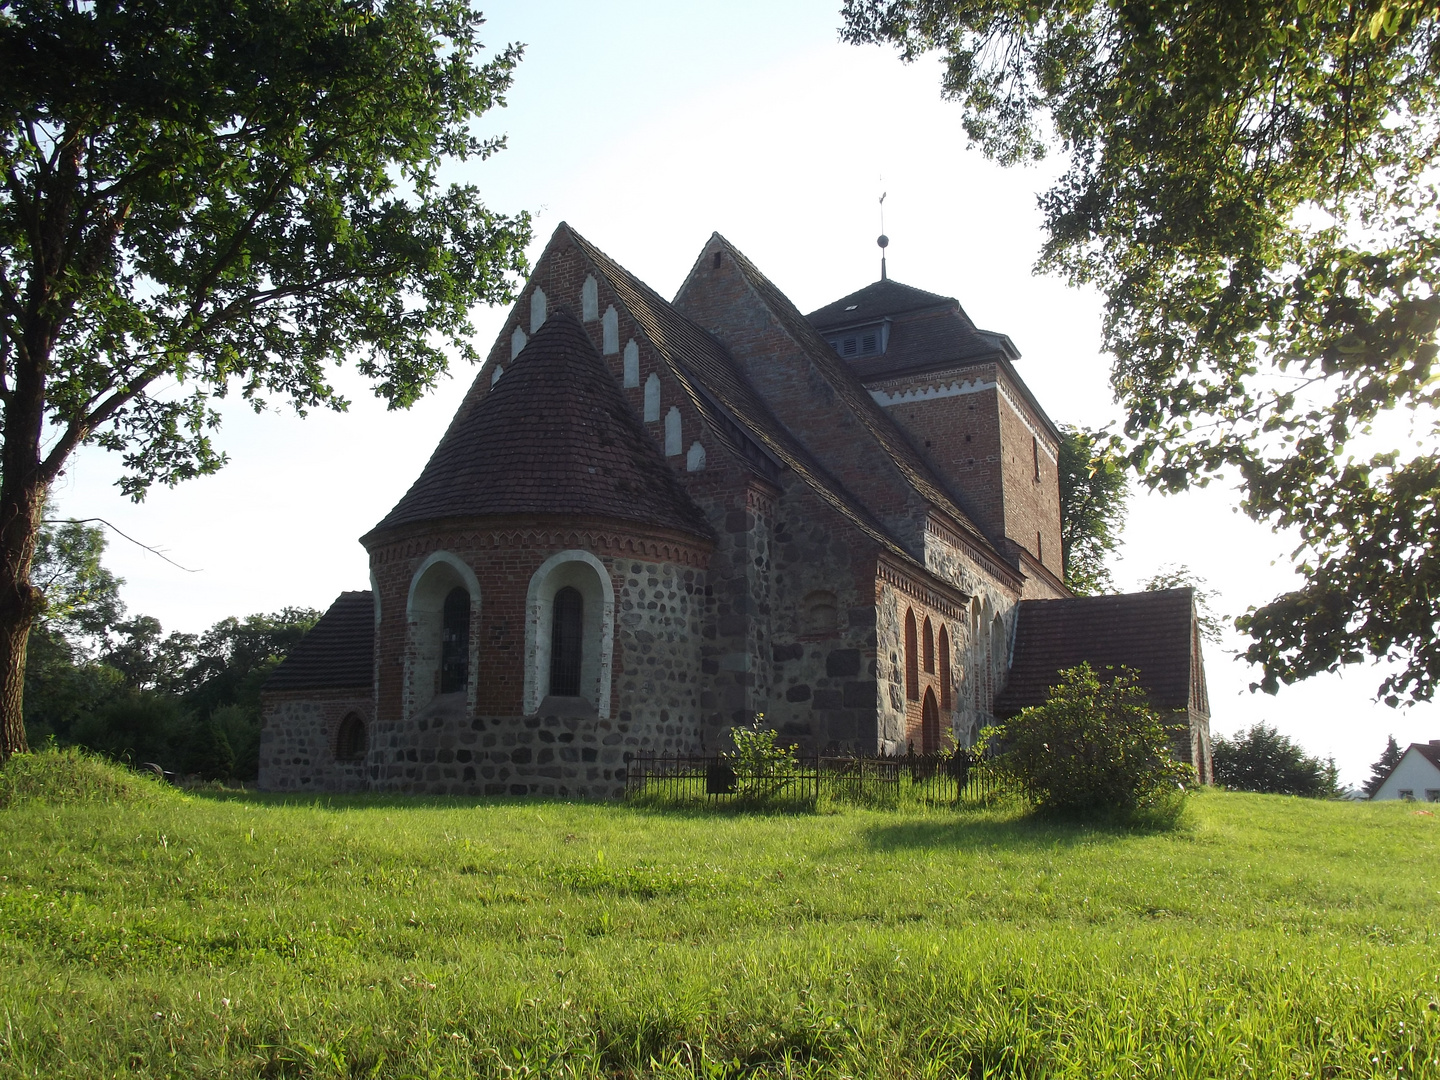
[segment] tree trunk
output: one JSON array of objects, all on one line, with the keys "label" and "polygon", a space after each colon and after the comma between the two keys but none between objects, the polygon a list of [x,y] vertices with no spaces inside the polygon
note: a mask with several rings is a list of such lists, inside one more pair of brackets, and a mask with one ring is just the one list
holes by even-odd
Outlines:
[{"label": "tree trunk", "polygon": [[43,608],[43,595],[29,580],[43,505],[43,496],[34,487],[14,493],[19,499],[6,499],[7,491],[0,495],[0,512],[8,527],[0,528],[0,763],[15,753],[28,751],[24,720],[23,696],[28,638],[31,627]]}]

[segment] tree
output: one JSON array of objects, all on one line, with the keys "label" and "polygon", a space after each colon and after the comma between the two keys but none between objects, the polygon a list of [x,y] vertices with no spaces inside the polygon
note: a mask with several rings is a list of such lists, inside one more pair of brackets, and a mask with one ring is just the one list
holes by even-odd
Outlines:
[{"label": "tree", "polygon": [[[853,42],[893,42],[908,60],[932,49],[945,54],[944,95],[962,104],[969,138],[1004,164],[1036,159],[1052,144],[1067,154],[1068,170],[1040,199],[1048,234],[1039,265],[1100,288],[1106,297],[1105,346],[1113,354],[1112,385],[1125,406],[1129,459],[1150,486],[1175,491],[1222,476],[1240,482],[1245,513],[1296,533],[1302,585],[1241,619],[1264,690],[1376,656],[1403,662],[1380,686],[1386,702],[1431,699],[1440,673],[1440,451],[1426,410],[1440,402],[1435,370],[1440,309],[1440,198],[1432,181],[1440,153],[1435,133],[1440,87],[1440,9],[1430,0],[1206,0],[1136,4],[1117,0],[846,0],[844,37]],[[1420,451],[1403,450],[1393,431],[1377,454],[1365,442],[1397,416],[1419,424]]]},{"label": "tree", "polygon": [[1086,663],[1063,671],[1044,704],[1027,708],[1011,719],[985,729],[980,748],[990,755],[987,766],[1015,785],[1044,813],[1072,817],[1129,817],[1143,811],[1160,809],[1196,777],[1192,768],[1171,756],[1169,735],[1161,718],[1151,707],[1134,671],[1106,672],[1104,679]]},{"label": "tree", "polygon": [[1371,766],[1372,772],[1362,787],[1367,797],[1373,797],[1399,762],[1403,755],[1393,735],[1388,735],[1386,747],[1380,758]]},{"label": "tree", "polygon": [[1333,758],[1323,760],[1305,753],[1302,747],[1270,725],[1260,722],[1231,739],[1216,738],[1212,745],[1215,780],[1227,788],[1260,793],[1292,795],[1316,798],[1335,798],[1339,796],[1338,770]]},{"label": "tree", "polygon": [[1065,583],[1078,595],[1092,595],[1113,590],[1113,581],[1106,561],[1121,544],[1120,535],[1125,520],[1128,485],[1123,459],[1111,449],[1107,439],[1084,427],[1062,426],[1059,453],[1062,561]]},{"label": "tree", "polygon": [[448,355],[475,360],[467,314],[475,303],[510,300],[530,234],[529,217],[492,214],[472,186],[439,183],[447,161],[486,157],[504,144],[475,134],[471,121],[502,101],[522,51],[517,44],[482,59],[481,16],[464,0],[258,0],[254,3],[10,0],[0,10],[0,271],[0,759],[24,746],[22,691],[28,631],[45,603],[30,575],[46,492],[77,447],[94,443],[122,455],[121,489],[139,499],[153,482],[169,484],[219,468],[225,457],[212,443],[216,399],[235,393],[258,409],[279,399],[298,410],[347,407],[326,372],[349,359],[390,407],[407,407],[446,371]]}]

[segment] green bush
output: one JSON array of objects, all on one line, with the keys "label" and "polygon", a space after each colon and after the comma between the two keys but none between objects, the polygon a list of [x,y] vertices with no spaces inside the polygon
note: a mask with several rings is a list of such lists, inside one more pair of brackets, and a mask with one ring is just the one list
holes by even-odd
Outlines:
[{"label": "green bush", "polygon": [[988,764],[1003,779],[1017,788],[1043,813],[1064,817],[1130,819],[1139,815],[1176,812],[1186,784],[1195,779],[1191,767],[1172,758],[1164,722],[1150,707],[1135,673],[1125,670],[1103,681],[1087,663],[1062,672],[1060,685],[1053,687],[1045,704],[1028,708],[1004,723],[987,728],[980,750],[993,756]]},{"label": "green bush", "polygon": [[165,790],[156,780],[74,747],[58,748],[50,747],[35,752],[12,755],[0,768],[0,808],[28,801],[56,804],[95,802],[110,803],[133,803],[148,802],[162,797]]}]

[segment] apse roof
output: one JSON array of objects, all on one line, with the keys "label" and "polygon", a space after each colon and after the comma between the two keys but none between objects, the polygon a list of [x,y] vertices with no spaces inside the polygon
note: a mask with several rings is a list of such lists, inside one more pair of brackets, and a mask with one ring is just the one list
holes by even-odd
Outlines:
[{"label": "apse roof", "polygon": [[703,515],[685,493],[661,453],[632,412],[615,379],[578,319],[558,305],[484,397],[460,410],[416,482],[377,527],[377,531],[418,522],[456,517],[550,515],[599,517],[672,529],[703,537],[712,535]]},{"label": "apse roof", "polygon": [[1047,700],[1050,688],[1059,682],[1059,672],[1087,661],[1095,669],[1128,667],[1136,671],[1155,708],[1179,710],[1191,705],[1193,645],[1193,589],[1182,588],[1158,591],[1052,600],[1027,600],[1020,603],[1011,665],[1005,689],[997,701],[997,712],[1007,715]]},{"label": "apse roof", "polygon": [[344,591],[305,636],[291,649],[287,657],[274,671],[264,685],[264,691],[292,691],[370,687],[373,678],[374,608],[372,592],[368,591]]}]

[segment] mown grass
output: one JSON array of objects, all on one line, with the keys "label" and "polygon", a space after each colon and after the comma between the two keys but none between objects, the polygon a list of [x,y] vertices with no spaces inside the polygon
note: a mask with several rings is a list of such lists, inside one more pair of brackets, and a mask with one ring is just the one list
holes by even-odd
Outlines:
[{"label": "mown grass", "polygon": [[169,794],[125,801],[15,797],[0,813],[0,1076],[354,1077],[683,1076],[1425,1077],[1440,1072],[1440,820],[1404,804],[1355,805],[1215,793],[1195,797],[1180,828],[1150,832],[1035,823],[1012,809],[729,816],[560,802],[339,799],[307,801]]}]

